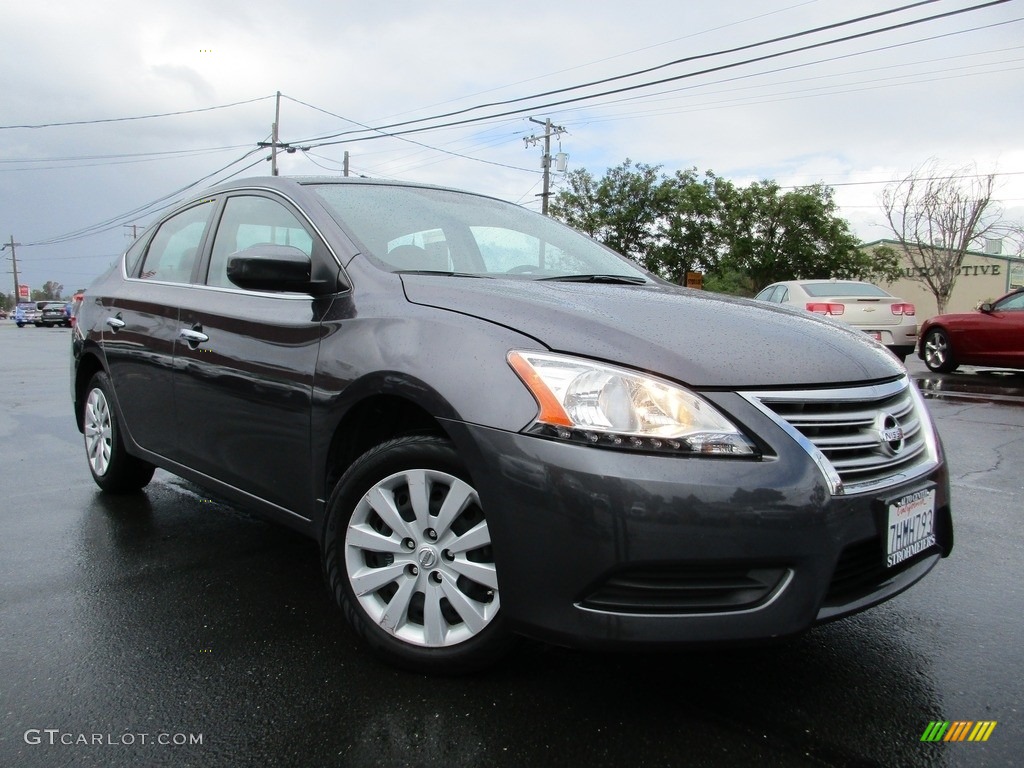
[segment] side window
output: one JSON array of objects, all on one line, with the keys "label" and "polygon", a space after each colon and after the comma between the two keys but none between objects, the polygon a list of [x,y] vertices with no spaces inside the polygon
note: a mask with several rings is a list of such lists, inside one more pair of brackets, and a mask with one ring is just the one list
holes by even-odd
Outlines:
[{"label": "side window", "polygon": [[186,210],[165,221],[160,227],[151,241],[144,260],[139,277],[143,279],[183,283],[190,282],[193,267],[197,259],[206,225],[213,208],[213,201],[207,201]]},{"label": "side window", "polygon": [[125,269],[128,276],[136,276],[138,268],[145,250],[146,238],[136,239],[128,249],[125,256]]},{"label": "side window", "polygon": [[772,285],[762,290],[754,299],[771,302],[777,302],[781,300],[781,295],[784,290],[782,286],[776,285]]},{"label": "side window", "polygon": [[1013,296],[1009,297],[998,303],[994,308],[997,311],[1024,311],[1024,293],[1020,293]]},{"label": "side window", "polygon": [[776,298],[779,303],[786,303],[789,298],[788,288],[782,286]]},{"label": "side window", "polygon": [[215,236],[206,283],[211,286],[236,287],[227,277],[227,264],[230,257],[253,246],[272,244],[293,246],[312,258],[313,246],[312,237],[295,215],[281,203],[267,198],[254,196],[236,196],[228,199]]}]

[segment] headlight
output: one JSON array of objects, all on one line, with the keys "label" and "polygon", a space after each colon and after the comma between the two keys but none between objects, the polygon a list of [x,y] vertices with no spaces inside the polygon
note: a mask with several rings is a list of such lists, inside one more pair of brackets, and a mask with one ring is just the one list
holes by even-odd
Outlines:
[{"label": "headlight", "polygon": [[705,400],[678,385],[625,369],[568,356],[528,351],[511,351],[506,359],[538,402],[539,413],[529,432],[608,447],[691,454],[750,456],[756,453],[754,445],[724,416]]}]

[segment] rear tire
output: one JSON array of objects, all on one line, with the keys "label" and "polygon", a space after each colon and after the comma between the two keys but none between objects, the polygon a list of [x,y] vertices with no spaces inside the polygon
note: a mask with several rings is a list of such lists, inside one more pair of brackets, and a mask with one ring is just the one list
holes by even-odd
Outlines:
[{"label": "rear tire", "polygon": [[499,592],[487,521],[472,483],[452,444],[442,438],[426,434],[398,438],[381,444],[364,454],[344,474],[329,497],[323,543],[323,564],[330,591],[352,627],[373,652],[392,665],[420,672],[450,674],[471,673],[494,663],[506,653],[513,641],[499,608]]},{"label": "rear tire", "polygon": [[108,376],[102,371],[96,373],[89,382],[83,406],[82,421],[87,461],[94,480],[101,489],[110,493],[124,493],[138,491],[149,483],[156,469],[153,465],[129,454],[125,450],[117,417],[113,404],[112,389]]}]

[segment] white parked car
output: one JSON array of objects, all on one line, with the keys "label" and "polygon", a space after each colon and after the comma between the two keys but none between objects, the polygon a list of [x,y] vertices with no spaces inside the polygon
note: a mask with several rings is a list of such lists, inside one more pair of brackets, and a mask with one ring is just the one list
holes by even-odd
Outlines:
[{"label": "white parked car", "polygon": [[771,284],[757,294],[756,299],[794,307],[827,316],[864,331],[883,344],[902,362],[914,351],[917,342],[918,330],[915,306],[870,283],[851,280],[820,279],[786,281]]}]

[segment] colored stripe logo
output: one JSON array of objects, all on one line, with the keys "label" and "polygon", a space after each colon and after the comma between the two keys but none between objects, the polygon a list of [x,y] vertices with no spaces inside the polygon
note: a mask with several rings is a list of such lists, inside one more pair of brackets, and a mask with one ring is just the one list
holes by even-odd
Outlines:
[{"label": "colored stripe logo", "polygon": [[961,742],[966,741],[983,742],[988,740],[997,724],[997,721],[932,721],[925,730],[920,740],[924,742]]}]

